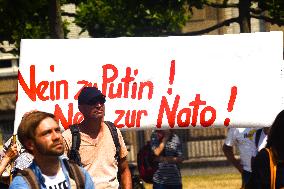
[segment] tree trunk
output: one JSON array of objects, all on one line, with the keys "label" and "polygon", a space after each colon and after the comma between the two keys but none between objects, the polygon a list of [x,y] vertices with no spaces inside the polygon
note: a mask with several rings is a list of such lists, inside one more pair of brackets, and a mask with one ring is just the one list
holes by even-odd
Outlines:
[{"label": "tree trunk", "polygon": [[49,0],[49,25],[51,34],[51,38],[59,39],[63,39],[64,38],[64,34],[62,21],[61,16],[61,11],[60,0]]},{"label": "tree trunk", "polygon": [[251,31],[251,25],[250,18],[251,20],[250,14],[250,10],[251,0],[239,0],[239,5],[238,10],[239,8],[239,18],[240,32],[243,33],[250,33]]}]

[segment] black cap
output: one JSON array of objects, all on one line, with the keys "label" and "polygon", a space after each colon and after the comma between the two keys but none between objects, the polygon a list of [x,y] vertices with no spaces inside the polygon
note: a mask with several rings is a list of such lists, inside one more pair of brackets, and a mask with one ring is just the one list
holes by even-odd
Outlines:
[{"label": "black cap", "polygon": [[78,104],[81,105],[93,105],[99,102],[104,103],[106,102],[105,97],[101,92],[100,90],[95,87],[84,87],[81,91],[78,97]]}]

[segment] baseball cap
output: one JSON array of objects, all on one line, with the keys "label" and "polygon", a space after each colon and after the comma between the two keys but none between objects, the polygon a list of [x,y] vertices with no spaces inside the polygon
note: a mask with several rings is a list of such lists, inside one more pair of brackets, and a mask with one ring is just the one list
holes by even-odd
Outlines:
[{"label": "baseball cap", "polygon": [[81,91],[78,97],[78,104],[81,105],[94,105],[99,102],[104,103],[105,103],[106,100],[104,95],[102,94],[100,90],[95,87],[84,87]]}]

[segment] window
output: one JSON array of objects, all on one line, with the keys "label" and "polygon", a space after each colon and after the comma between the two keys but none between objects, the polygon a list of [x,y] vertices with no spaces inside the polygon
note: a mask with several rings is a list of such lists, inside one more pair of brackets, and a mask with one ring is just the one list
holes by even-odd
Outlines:
[{"label": "window", "polygon": [[0,59],[0,76],[6,76],[13,75],[17,75],[19,65],[18,67],[18,59]]},{"label": "window", "polygon": [[0,68],[8,68],[12,67],[12,61],[10,60],[0,60]]}]

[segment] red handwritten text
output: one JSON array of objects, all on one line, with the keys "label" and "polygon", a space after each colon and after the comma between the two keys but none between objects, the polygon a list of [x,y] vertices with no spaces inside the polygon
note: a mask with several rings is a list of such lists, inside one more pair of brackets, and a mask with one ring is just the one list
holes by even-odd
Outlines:
[{"label": "red handwritten text", "polygon": [[[147,110],[128,110],[116,110],[115,113],[119,115],[118,116],[116,120],[115,118],[114,124],[115,124],[117,128],[121,128],[125,126],[124,125],[128,127],[129,128],[131,128],[135,126],[138,127],[140,127],[140,123],[142,116],[142,115],[146,116],[148,115]],[[125,121],[124,123],[120,123],[120,122],[125,115]]]},{"label": "red handwritten text", "polygon": [[[172,128],[175,126],[176,120],[179,127],[187,127],[191,124],[194,128],[196,126],[198,119],[199,110],[200,106],[205,105],[206,105],[206,101],[202,101],[200,98],[200,94],[196,94],[195,100],[189,103],[189,106],[193,106],[192,110],[189,108],[184,108],[180,110],[177,113],[177,111],[179,104],[180,96],[176,95],[172,108],[170,109],[167,99],[164,95],[161,101],[157,122],[157,128],[161,128],[163,116],[165,111],[167,117],[169,126]],[[209,106],[206,106],[201,110],[200,115],[200,125],[204,127],[208,127],[212,125],[214,122],[216,118],[216,111],[213,107]],[[210,119],[206,120],[206,114],[210,111],[211,115]],[[185,116],[185,120],[182,119],[183,116]]]},{"label": "red handwritten text", "polygon": [[[36,76],[35,65],[31,65],[30,68],[30,82],[29,86],[23,77],[20,71],[19,70],[18,77],[19,83],[22,88],[24,91],[32,101],[36,101],[37,100],[37,96],[39,100],[43,101],[50,100],[55,101],[53,100],[58,100],[62,97],[59,95],[63,92],[61,90],[63,86],[63,89],[64,99],[68,99],[68,83],[66,80],[54,81],[40,81],[37,85],[36,80]],[[50,71],[54,73],[54,65],[50,65]]]},{"label": "red handwritten text", "polygon": [[[118,77],[118,70],[114,65],[110,64],[107,64],[102,66],[103,70],[103,73],[102,77],[103,81],[102,86],[102,92],[111,99],[116,98],[129,98],[130,94],[130,98],[134,99],[138,98],[138,100],[142,99],[142,96],[145,88],[149,89],[148,90],[148,95],[147,95],[149,100],[152,99],[154,85],[151,81],[141,82],[138,83],[134,81],[138,73],[138,69],[134,69],[134,76],[132,76],[132,71],[130,67],[126,67],[126,73],[124,77],[120,79],[121,83],[118,83],[116,90],[114,88],[115,84],[113,83]],[[108,90],[108,95],[107,93]]]},{"label": "red handwritten text", "polygon": [[68,114],[67,119],[64,115],[60,106],[57,103],[55,106],[54,114],[57,121],[62,123],[60,124],[66,129],[71,125],[77,123],[81,123],[79,122],[83,121],[83,115],[79,112],[75,113],[75,115],[74,116],[73,103],[69,103],[68,106]]}]

